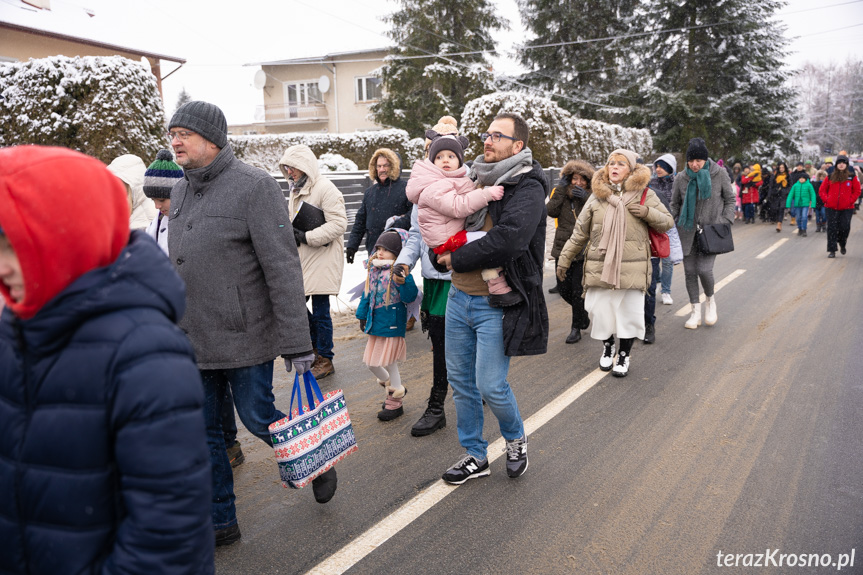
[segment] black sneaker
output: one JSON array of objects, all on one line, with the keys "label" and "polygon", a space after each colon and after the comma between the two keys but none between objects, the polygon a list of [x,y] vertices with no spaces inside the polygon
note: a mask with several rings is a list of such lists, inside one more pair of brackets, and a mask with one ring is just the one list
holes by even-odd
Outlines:
[{"label": "black sneaker", "polygon": [[510,478],[517,478],[524,474],[528,467],[528,458],[527,454],[528,440],[526,435],[520,438],[510,441],[506,441],[506,465],[507,473]]},{"label": "black sneaker", "polygon": [[601,356],[599,364],[602,371],[611,371],[614,361],[615,351],[615,345],[612,343],[605,342],[603,355]]},{"label": "black sneaker", "polygon": [[479,461],[471,455],[466,455],[443,474],[442,479],[449,484],[460,485],[471,479],[490,475],[488,460],[486,459]]},{"label": "black sneaker", "polygon": [[235,524],[228,527],[221,529],[215,531],[215,546],[225,546],[233,544],[241,539],[241,535],[238,524]]},{"label": "black sneaker", "polygon": [[620,351],[618,357],[617,361],[613,368],[612,375],[618,377],[625,377],[628,373],[629,368],[630,364],[630,360],[629,356],[625,351]]},{"label": "black sneaker", "polygon": [[843,245],[841,245],[840,248],[840,253],[843,255],[847,254],[846,253],[846,247]]},{"label": "black sneaker", "polygon": [[646,344],[653,344],[655,341],[655,324],[646,324],[645,335],[643,341]]},{"label": "black sneaker", "polygon": [[337,476],[335,467],[333,467],[319,476],[312,481],[313,492],[315,499],[318,503],[324,504],[331,500],[335,493],[337,488]]},{"label": "black sneaker", "polygon": [[231,467],[234,468],[242,464],[245,459],[239,442],[235,440],[233,444],[227,448],[227,453]]}]

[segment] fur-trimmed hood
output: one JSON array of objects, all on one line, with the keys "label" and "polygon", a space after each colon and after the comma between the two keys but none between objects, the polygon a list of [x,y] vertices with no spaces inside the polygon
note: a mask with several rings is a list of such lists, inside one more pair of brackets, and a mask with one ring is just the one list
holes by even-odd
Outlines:
[{"label": "fur-trimmed hood", "polygon": [[581,175],[587,182],[587,190],[590,191],[592,186],[591,183],[596,170],[590,163],[582,160],[570,160],[563,167],[560,174],[561,178],[566,177],[571,180],[571,175],[576,174]]},{"label": "fur-trimmed hood", "polygon": [[379,156],[384,156],[388,159],[391,166],[391,171],[388,178],[389,179],[394,181],[400,178],[401,164],[398,154],[392,150],[387,148],[380,148],[374,152],[369,162],[369,177],[373,182],[377,182],[376,169],[376,162]]},{"label": "fur-trimmed hood", "polygon": [[[609,179],[607,166],[603,166],[593,174],[591,185],[591,191],[599,200],[605,200],[615,192]],[[641,191],[645,189],[651,178],[651,170],[642,164],[637,164],[635,168],[632,172],[624,181],[624,191]]]}]

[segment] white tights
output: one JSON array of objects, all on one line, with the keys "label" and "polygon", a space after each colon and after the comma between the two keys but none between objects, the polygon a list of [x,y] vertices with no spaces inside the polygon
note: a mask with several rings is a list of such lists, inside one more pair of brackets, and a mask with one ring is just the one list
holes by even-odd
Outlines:
[{"label": "white tights", "polygon": [[387,366],[382,367],[376,366],[368,366],[369,370],[377,377],[379,381],[385,382],[389,381],[389,386],[392,391],[400,391],[403,387],[401,381],[397,363],[395,362]]}]

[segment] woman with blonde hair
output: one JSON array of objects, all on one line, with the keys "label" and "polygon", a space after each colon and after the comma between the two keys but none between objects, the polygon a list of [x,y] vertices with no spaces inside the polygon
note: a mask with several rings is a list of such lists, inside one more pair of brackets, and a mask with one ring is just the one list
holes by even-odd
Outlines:
[{"label": "woman with blonde hair", "polygon": [[[651,169],[637,163],[637,153],[619,148],[611,153],[605,166],[594,173],[591,185],[592,194],[580,212],[572,235],[560,252],[556,276],[563,281],[572,262],[586,247],[583,280],[585,304],[591,323],[591,338],[604,341],[604,350],[600,360],[600,369],[619,377],[627,376],[630,364],[630,352],[635,338],[643,339],[645,334],[644,296],[650,284],[652,269],[648,226],[662,233],[675,226],[672,217],[655,193],[646,186],[651,178]],[[615,334],[619,339],[619,352],[615,359]]]}]

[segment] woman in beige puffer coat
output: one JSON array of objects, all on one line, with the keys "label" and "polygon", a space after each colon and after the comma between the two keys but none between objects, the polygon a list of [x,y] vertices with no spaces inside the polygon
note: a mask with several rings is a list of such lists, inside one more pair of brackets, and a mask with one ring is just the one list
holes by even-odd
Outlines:
[{"label": "woman in beige puffer coat", "polygon": [[[593,193],[580,213],[571,237],[561,250],[557,271],[558,278],[564,277],[574,258],[586,248],[583,283],[585,290],[585,308],[591,319],[591,338],[604,340],[604,350],[599,367],[605,371],[613,370],[613,375],[622,377],[628,374],[631,348],[635,337],[642,339],[645,333],[644,310],[644,295],[650,284],[652,270],[648,226],[660,232],[668,231],[674,224],[672,217],[654,192],[646,187],[651,177],[650,169],[637,163],[637,155],[629,150],[617,149],[610,155],[607,164],[593,175],[591,187]],[[620,339],[620,349],[615,362],[615,333]]]}]

